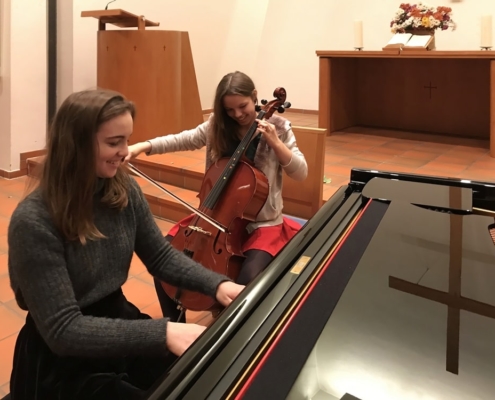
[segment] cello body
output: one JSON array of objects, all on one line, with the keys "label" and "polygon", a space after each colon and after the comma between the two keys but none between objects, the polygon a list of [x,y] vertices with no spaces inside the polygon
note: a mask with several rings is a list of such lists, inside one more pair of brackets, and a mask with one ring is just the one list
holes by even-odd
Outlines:
[{"label": "cello body", "polygon": [[[222,273],[235,281],[239,273],[244,257],[242,251],[242,244],[245,237],[246,227],[250,222],[255,221],[256,217],[265,204],[269,191],[268,179],[261,171],[244,161],[239,162],[213,209],[209,209],[204,203],[224,171],[229,161],[229,158],[222,158],[211,166],[205,174],[199,194],[200,204],[199,209],[219,223],[227,228],[227,232],[222,232],[198,216],[194,216],[192,220],[184,226],[180,225],[177,233],[171,241],[172,246],[181,251],[205,267],[217,272]],[[160,284],[171,298],[177,300],[183,308],[195,311],[213,310],[217,304],[215,300],[210,297],[200,293],[180,289],[164,282]]]},{"label": "cello body", "polygon": [[[222,158],[209,167],[205,174],[198,196],[200,200],[199,212],[190,219],[186,219],[171,242],[172,246],[208,269],[226,276],[235,282],[245,257],[242,251],[243,242],[247,237],[246,225],[256,220],[268,197],[269,185],[267,177],[245,157],[245,151],[258,133],[258,124],[255,120],[230,158]],[[160,283],[168,296],[178,304],[180,308],[196,311],[217,310],[222,306],[214,299],[203,294],[178,288],[165,282]],[[275,99],[269,102],[262,100],[263,108],[259,107],[256,120],[269,119],[275,110],[281,113],[291,105],[286,100],[286,92],[284,88],[278,87],[274,92]]]}]

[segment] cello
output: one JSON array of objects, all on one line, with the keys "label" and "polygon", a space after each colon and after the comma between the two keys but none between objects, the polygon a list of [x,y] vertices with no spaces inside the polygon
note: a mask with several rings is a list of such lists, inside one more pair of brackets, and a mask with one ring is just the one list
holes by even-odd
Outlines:
[{"label": "cello", "polygon": [[[172,240],[171,245],[206,268],[218,273],[225,275],[234,281],[236,280],[245,257],[242,252],[243,239],[246,226],[255,220],[265,203],[269,192],[268,178],[245,156],[245,152],[251,142],[259,133],[257,129],[258,122],[254,121],[231,157],[221,158],[211,165],[205,173],[199,193],[200,205],[193,218],[184,225],[179,225],[179,230]],[[165,282],[160,283],[169,297],[173,299],[180,308],[196,311],[216,311],[220,306],[216,301],[207,295],[178,288]],[[282,113],[291,106],[286,100],[286,90],[280,87],[274,90],[275,99],[269,102],[262,100],[263,107],[257,106],[257,120],[269,119],[275,111]]]}]

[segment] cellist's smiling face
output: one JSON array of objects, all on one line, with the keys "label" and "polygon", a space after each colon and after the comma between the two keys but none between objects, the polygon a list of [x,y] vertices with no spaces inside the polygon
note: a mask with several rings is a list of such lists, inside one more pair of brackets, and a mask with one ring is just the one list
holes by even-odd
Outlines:
[{"label": "cellist's smiling face", "polygon": [[226,95],[223,99],[223,105],[226,112],[228,116],[234,120],[241,126],[249,126],[255,121],[256,117],[255,103],[254,102],[253,97],[249,96],[235,95]]}]

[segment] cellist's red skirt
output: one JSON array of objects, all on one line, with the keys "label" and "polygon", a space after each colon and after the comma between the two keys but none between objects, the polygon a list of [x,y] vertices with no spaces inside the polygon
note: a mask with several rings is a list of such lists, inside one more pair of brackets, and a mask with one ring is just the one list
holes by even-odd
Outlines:
[{"label": "cellist's red skirt", "polygon": [[[284,216],[281,224],[274,226],[262,227],[258,228],[248,235],[247,233],[242,249],[243,252],[254,249],[266,251],[274,257],[301,228],[300,224],[293,220]],[[191,215],[183,219],[173,226],[168,233],[168,235],[174,236],[177,234],[180,225],[184,225],[193,219],[194,214]]]}]

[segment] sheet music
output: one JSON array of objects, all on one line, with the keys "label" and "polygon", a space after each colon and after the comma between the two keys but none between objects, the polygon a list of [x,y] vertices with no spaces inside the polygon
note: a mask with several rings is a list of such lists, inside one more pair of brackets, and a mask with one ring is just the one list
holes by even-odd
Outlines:
[{"label": "sheet music", "polygon": [[406,44],[410,40],[413,35],[409,33],[396,33],[390,40],[387,44],[387,45],[400,44]]},{"label": "sheet music", "polygon": [[408,47],[426,47],[431,37],[430,35],[413,35],[406,45]]}]

